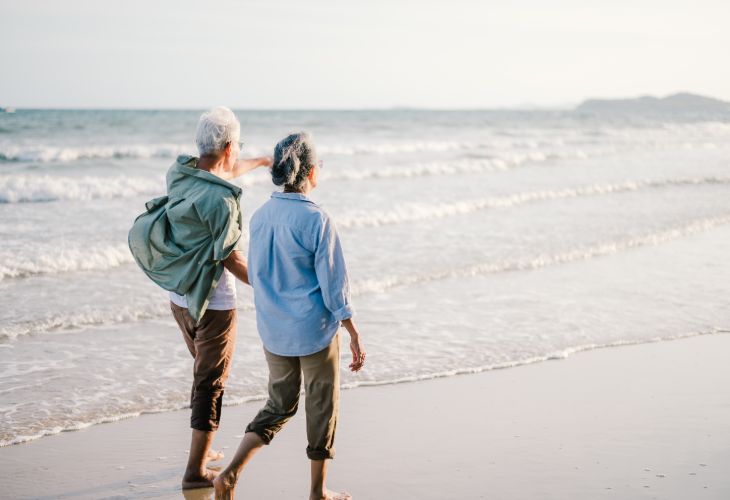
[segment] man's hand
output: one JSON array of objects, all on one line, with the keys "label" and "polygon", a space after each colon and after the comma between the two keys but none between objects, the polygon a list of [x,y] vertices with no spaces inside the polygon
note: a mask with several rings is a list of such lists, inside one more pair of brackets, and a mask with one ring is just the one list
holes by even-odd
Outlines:
[{"label": "man's hand", "polygon": [[366,354],[358,332],[352,318],[350,318],[342,321],[342,324],[347,330],[350,335],[350,349],[352,353],[352,362],[349,366],[352,372],[357,372],[364,366]]}]

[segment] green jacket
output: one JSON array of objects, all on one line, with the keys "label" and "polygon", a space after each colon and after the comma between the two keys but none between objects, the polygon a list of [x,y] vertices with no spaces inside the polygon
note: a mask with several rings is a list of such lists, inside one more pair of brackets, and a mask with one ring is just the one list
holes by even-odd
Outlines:
[{"label": "green jacket", "polygon": [[167,196],[154,199],[146,203],[146,212],[137,217],[129,233],[128,241],[131,252],[137,263],[150,279],[164,289],[186,296],[190,315],[198,322],[208,307],[208,298],[217,285],[223,271],[222,261],[230,255],[241,237],[242,223],[240,204],[242,189],[213,174],[196,168],[197,158],[181,154],[167,173]]}]

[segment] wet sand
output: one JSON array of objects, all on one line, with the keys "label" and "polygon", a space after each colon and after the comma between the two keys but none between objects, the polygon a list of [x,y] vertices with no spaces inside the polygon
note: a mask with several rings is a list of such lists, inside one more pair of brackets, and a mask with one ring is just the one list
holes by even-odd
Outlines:
[{"label": "wet sand", "polygon": [[[355,499],[638,499],[730,499],[730,362],[730,334],[717,334],[663,342],[588,351],[566,359],[482,373],[420,382],[343,391],[337,439],[337,457],[330,469],[329,487],[348,490]],[[187,411],[149,415],[49,437],[33,442],[0,449],[0,498],[183,498],[179,483],[187,455],[189,436]],[[306,498],[308,476],[303,411],[254,460],[241,479],[237,498],[272,499]],[[245,426],[262,403],[225,408],[215,446],[231,457]],[[186,493],[186,498],[210,498],[212,489]],[[370,363],[378,362],[373,352]]]}]

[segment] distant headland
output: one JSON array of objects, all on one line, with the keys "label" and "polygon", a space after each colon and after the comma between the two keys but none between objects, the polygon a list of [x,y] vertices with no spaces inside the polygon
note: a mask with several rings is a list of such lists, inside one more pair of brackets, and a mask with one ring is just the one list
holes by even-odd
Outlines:
[{"label": "distant headland", "polygon": [[686,92],[682,92],[663,97],[645,96],[627,99],[587,99],[574,109],[577,112],[596,114],[625,114],[648,115],[714,115],[726,117],[730,117],[730,102]]}]

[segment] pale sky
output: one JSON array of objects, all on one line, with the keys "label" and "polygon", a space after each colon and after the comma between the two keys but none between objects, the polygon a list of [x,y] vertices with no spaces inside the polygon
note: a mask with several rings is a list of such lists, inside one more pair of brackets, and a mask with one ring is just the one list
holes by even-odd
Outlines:
[{"label": "pale sky", "polygon": [[396,106],[439,108],[478,108],[573,105],[588,97],[620,97],[689,91],[730,100],[730,0],[509,0],[314,0],[264,1],[72,0],[68,1],[0,0],[0,107],[202,108],[222,104],[235,108],[386,108]]}]

